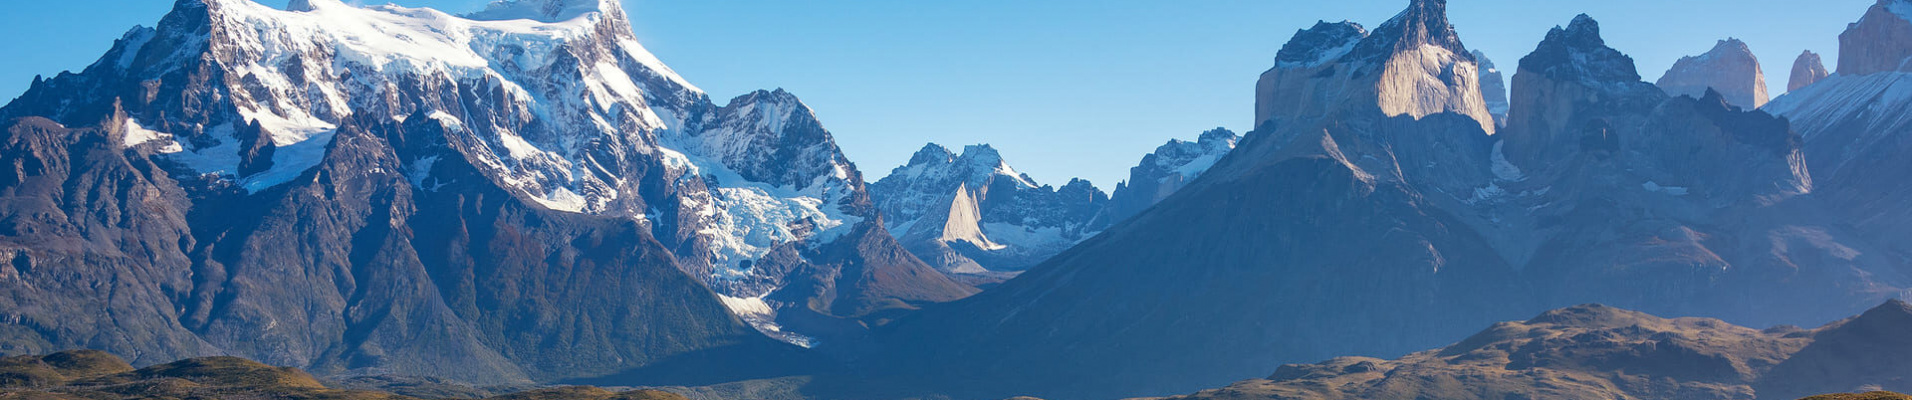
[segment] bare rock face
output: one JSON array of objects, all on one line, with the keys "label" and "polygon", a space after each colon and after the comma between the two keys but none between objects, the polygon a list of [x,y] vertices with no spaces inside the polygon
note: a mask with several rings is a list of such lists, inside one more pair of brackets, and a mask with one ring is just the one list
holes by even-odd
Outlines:
[{"label": "bare rock face", "polygon": [[1386,115],[1420,118],[1439,113],[1457,113],[1475,119],[1487,133],[1495,132],[1496,125],[1480,89],[1480,68],[1446,17],[1446,0],[1415,0],[1403,12],[1370,32],[1351,22],[1321,23],[1310,29],[1301,31],[1277,54],[1276,66],[1263,74],[1257,85],[1257,127],[1272,120],[1289,122],[1316,117],[1333,109],[1352,107],[1377,107]]},{"label": "bare rock face", "polygon": [[1793,67],[1788,86],[1788,92],[1795,91],[1813,84],[1828,77],[1830,74],[1822,63],[1821,56],[1809,50],[1803,52],[1795,62]]},{"label": "bare rock face", "polygon": [[1497,125],[1504,126],[1506,117],[1510,107],[1506,82],[1503,74],[1485,54],[1477,49],[1471,53],[1479,63],[1480,77],[1480,87],[1489,112],[1495,117]]},{"label": "bare rock face", "polygon": [[1770,99],[1758,60],[1744,42],[1734,38],[1718,41],[1713,49],[1702,55],[1682,58],[1656,83],[1670,95],[1681,96],[1702,97],[1709,88],[1719,92],[1733,105],[1750,109],[1763,107]]},{"label": "bare rock face", "polygon": [[1858,22],[1849,25],[1846,31],[1840,35],[1841,52],[1837,72],[1842,75],[1854,76],[1893,71],[1905,71],[1907,58],[1912,56],[1912,1],[1902,0],[1880,0],[1868,10]]}]

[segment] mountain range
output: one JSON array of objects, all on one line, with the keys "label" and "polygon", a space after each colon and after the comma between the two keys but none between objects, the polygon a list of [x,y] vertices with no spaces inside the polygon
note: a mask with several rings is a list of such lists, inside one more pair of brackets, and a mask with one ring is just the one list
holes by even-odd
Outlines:
[{"label": "mountain range", "polygon": [[[1442,0],[1416,0],[1380,26],[1325,21],[1293,34],[1255,85],[1253,131],[1217,129],[1157,147],[1108,193],[1079,178],[1058,187],[1035,182],[988,145],[925,147],[882,179],[869,184],[807,104],[783,89],[756,91],[719,104],[642,47],[618,0],[503,0],[463,16],[431,9],[295,0],[283,11],[245,0],[178,0],[155,27],[134,27],[85,70],[37,78],[0,111],[0,355],[36,355],[87,347],[125,359],[77,386],[49,381],[28,386],[71,394],[175,381],[140,372],[188,359],[243,373],[293,366],[330,381],[422,380],[456,386],[528,387],[555,383],[696,387],[741,397],[1098,399],[1198,393],[1188,398],[1786,398],[1879,385],[1902,391],[1902,331],[1912,288],[1912,190],[1897,177],[1912,172],[1912,142],[1898,139],[1912,121],[1912,0],[1880,0],[1843,34],[1835,72],[1809,51],[1797,60],[1787,94],[1770,100],[1749,45],[1731,38],[1646,83],[1629,55],[1607,45],[1598,21],[1584,14],[1548,31],[1509,73],[1465,45]],[[58,356],[6,359],[47,377],[64,377]],[[311,396],[341,395],[298,374],[270,374]],[[222,387],[155,391],[153,396],[252,393]],[[640,394],[585,390],[584,399]]]},{"label": "mountain range", "polygon": [[[729,379],[811,362],[802,350],[757,332],[807,346],[814,339],[780,330],[779,316],[825,326],[974,293],[910,256],[885,230],[861,178],[808,108],[786,91],[757,91],[719,106],[638,45],[616,0],[525,0],[502,2],[465,17],[399,6],[356,7],[333,0],[300,1],[284,11],[243,0],[179,0],[155,28],[133,28],[100,60],[83,71],[35,80],[26,93],[0,110],[9,125],[0,158],[13,167],[4,179],[0,246],[10,261],[0,278],[8,352],[86,347],[111,351],[141,365],[203,355],[234,355],[321,372],[428,375],[479,383],[535,382],[607,376],[642,368],[716,358],[740,364],[679,375]],[[105,310],[73,319],[72,310]]]},{"label": "mountain range", "polygon": [[[1353,23],[1322,23],[1294,35],[1259,84],[1258,129],[1202,177],[1169,199],[997,287],[959,302],[930,307],[882,329],[901,368],[953,382],[950,389],[976,398],[1020,394],[1069,399],[1182,393],[1271,372],[1281,365],[1353,354],[1391,356],[1461,340],[1480,325],[1576,304],[1599,303],[1661,315],[1707,316],[1746,326],[1817,325],[1902,295],[1912,282],[1895,237],[1863,228],[1863,210],[1838,205],[1822,169],[1812,166],[1809,140],[1780,117],[1734,105],[1716,90],[1679,97],[1641,79],[1631,58],[1605,44],[1597,21],[1584,15],[1549,32],[1514,72],[1505,127],[1498,129],[1481,93],[1477,63],[1445,18],[1445,1],[1421,0],[1372,31]],[[1904,204],[1906,197],[1870,197],[1873,205]],[[1861,110],[1868,104],[1845,97],[1834,101]],[[1875,180],[1864,188],[1901,187]]]},{"label": "mountain range", "polygon": [[1038,184],[1035,180],[1016,171],[995,149],[987,145],[968,146],[959,154],[931,143],[914,155],[911,160],[871,186],[872,197],[887,220],[889,231],[896,233],[912,253],[951,276],[987,284],[996,283],[1053,256],[1113,224],[1137,214],[1184,187],[1234,148],[1240,136],[1224,127],[1203,132],[1196,141],[1169,140],[1130,169],[1130,179],[1118,184],[1113,194],[1106,194],[1087,181],[1076,179],[1059,188]]}]

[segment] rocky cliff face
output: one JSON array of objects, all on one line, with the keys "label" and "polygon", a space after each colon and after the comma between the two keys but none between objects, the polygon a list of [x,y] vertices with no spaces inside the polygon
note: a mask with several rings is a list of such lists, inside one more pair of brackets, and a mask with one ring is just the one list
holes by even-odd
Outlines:
[{"label": "rocky cliff face", "polygon": [[1681,96],[1701,97],[1709,90],[1720,92],[1730,104],[1749,109],[1760,108],[1770,100],[1763,73],[1757,59],[1742,41],[1731,38],[1718,42],[1715,47],[1703,55],[1683,57],[1656,83],[1670,95]]},{"label": "rocky cliff face", "polygon": [[1480,78],[1479,76],[1483,99],[1486,103],[1489,113],[1493,115],[1498,126],[1504,127],[1506,117],[1510,106],[1506,81],[1502,73],[1486,55],[1475,49],[1471,54],[1479,62]]},{"label": "rocky cliff face", "polygon": [[1196,141],[1171,140],[1143,158],[1137,166],[1130,169],[1129,180],[1119,184],[1111,195],[1107,206],[1090,225],[1103,228],[1124,221],[1163,200],[1185,187],[1234,149],[1240,138],[1238,134],[1223,128],[1217,128],[1201,134]]},{"label": "rocky cliff face", "polygon": [[975,275],[1019,271],[1056,254],[1100,230],[1089,225],[1109,197],[1085,180],[1073,180],[1061,188],[1040,185],[1026,175],[1016,172],[996,150],[986,145],[967,146],[960,155],[932,143],[913,156],[908,165],[896,168],[890,175],[871,186],[878,206],[890,221],[888,228],[899,235],[912,252],[946,272]]},{"label": "rocky cliff face", "polygon": [[1299,32],[1277,55],[1276,66],[1263,74],[1257,85],[1256,126],[1272,121],[1286,122],[1317,116],[1334,110],[1355,107],[1376,107],[1389,116],[1421,117],[1450,112],[1472,117],[1490,134],[1496,126],[1480,90],[1480,68],[1445,17],[1446,0],[1414,1],[1407,10],[1370,32],[1353,22],[1323,23]]},{"label": "rocky cliff face", "polygon": [[[273,10],[247,0],[180,0],[156,28],[135,28],[87,70],[36,81],[25,95],[0,109],[7,128],[0,160],[16,167],[0,185],[9,194],[0,246],[12,261],[0,274],[0,337],[9,352],[84,347],[107,349],[143,365],[196,355],[235,354],[324,373],[382,373],[435,376],[480,383],[545,381],[606,376],[718,354],[732,354],[724,363],[682,367],[692,379],[743,378],[804,363],[805,354],[753,331],[739,315],[774,333],[777,310],[825,310],[826,317],[849,317],[959,298],[972,292],[906,255],[884,230],[860,178],[807,108],[786,92],[758,92],[719,107],[637,44],[619,5],[613,0],[509,0],[467,17],[393,6],[353,7],[335,0],[300,0],[291,11]],[[109,310],[97,318],[68,317],[81,310]]]},{"label": "rocky cliff face", "polygon": [[1839,37],[1841,50],[1837,71],[1840,75],[1855,76],[1895,71],[1906,71],[1906,61],[1912,54],[1912,3],[1904,0],[1880,0],[1866,11],[1858,21],[1850,25]]},{"label": "rocky cliff face", "polygon": [[1788,92],[1796,91],[1811,85],[1819,81],[1827,78],[1830,74],[1825,67],[1819,55],[1808,50],[1801,54],[1794,64],[1788,86]]},{"label": "rocky cliff face", "polygon": [[[1463,89],[1478,94],[1470,79],[1427,91],[1421,108],[1448,110],[1418,117],[1365,101],[1344,101],[1313,114],[1295,111],[1321,105],[1304,99],[1373,99],[1350,88],[1388,89],[1349,69],[1403,63],[1392,58],[1427,60],[1430,47],[1466,55],[1456,40],[1410,34],[1446,25],[1434,2],[1415,1],[1410,9],[1333,60],[1319,64],[1283,64],[1263,77],[1270,120],[1180,193],[989,292],[902,319],[884,330],[899,358],[896,369],[931,376],[986,380],[998,391],[971,392],[971,398],[1024,393],[1053,398],[1099,398],[1165,394],[1215,381],[1264,375],[1284,362],[1322,359],[1338,354],[1400,354],[1462,339],[1480,325],[1566,305],[1597,302],[1663,314],[1712,316],[1740,324],[1820,324],[1898,295],[1912,283],[1900,260],[1813,199],[1800,137],[1780,118],[1730,105],[1718,92],[1675,98],[1639,78],[1629,57],[1605,45],[1597,22],[1585,15],[1550,32],[1515,74],[1507,127],[1491,136],[1471,107],[1453,107],[1447,95]],[[1333,38],[1359,36],[1352,25],[1325,24],[1301,35],[1283,53],[1321,55]],[[1404,37],[1426,46],[1396,46]]]},{"label": "rocky cliff face", "polygon": [[1859,349],[1901,349],[1902,338],[1881,334],[1892,328],[1912,328],[1912,313],[1903,302],[1894,301],[1853,318],[1810,330],[1791,327],[1756,330],[1702,317],[1670,319],[1597,305],[1586,305],[1550,311],[1526,321],[1503,322],[1452,345],[1391,360],[1350,356],[1313,364],[1285,365],[1268,378],[1238,382],[1225,388],[1169,398],[1179,400],[1212,399],[1524,398],[1592,399],[1621,398],[1739,399],[1762,398],[1793,399],[1815,394],[1867,390],[1907,390],[1912,384],[1889,373],[1909,366],[1903,359]]}]

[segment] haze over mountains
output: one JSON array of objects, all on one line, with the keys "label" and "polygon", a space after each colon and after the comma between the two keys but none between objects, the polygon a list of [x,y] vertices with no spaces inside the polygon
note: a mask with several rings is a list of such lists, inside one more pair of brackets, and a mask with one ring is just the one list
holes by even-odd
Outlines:
[{"label": "haze over mountains", "polygon": [[[882,180],[869,184],[811,110],[791,92],[765,89],[719,104],[642,48],[616,0],[504,0],[472,14],[303,0],[282,11],[245,0],[179,0],[155,28],[135,28],[85,71],[38,79],[0,117],[0,349],[6,355],[100,348],[142,367],[198,356],[235,355],[331,377],[426,377],[482,386],[586,382],[622,386],[789,382],[795,397],[1112,398],[1188,393],[1276,373],[1232,392],[1256,398],[1537,393],[1573,398],[1731,398],[1793,396],[1890,380],[1864,372],[1818,376],[1861,349],[1907,350],[1892,337],[1912,289],[1912,190],[1906,143],[1912,0],[1881,0],[1843,35],[1838,71],[1803,53],[1789,93],[1768,103],[1763,74],[1744,43],[1728,39],[1649,84],[1587,14],[1552,29],[1509,72],[1466,47],[1442,0],[1416,0],[1380,26],[1323,22],[1295,33],[1254,87],[1257,127],[1244,135],[1220,128],[1156,148],[1109,192],[1080,179],[1057,186],[1031,180],[990,145],[926,146]],[[1426,385],[1390,385],[1380,370],[1425,377]],[[1440,382],[1462,376],[1485,377],[1464,390]],[[1827,327],[1759,331],[1727,325]],[[1528,323],[1480,327],[1546,312]],[[1553,386],[1564,378],[1614,383]],[[1667,377],[1672,386],[1628,386]],[[1718,318],[1666,320],[1641,314]]]}]

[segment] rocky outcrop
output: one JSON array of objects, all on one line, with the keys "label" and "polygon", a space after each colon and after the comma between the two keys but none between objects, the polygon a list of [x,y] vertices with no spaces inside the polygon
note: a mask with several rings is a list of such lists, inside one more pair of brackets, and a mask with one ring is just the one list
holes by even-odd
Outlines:
[{"label": "rocky outcrop", "polygon": [[1846,76],[1868,75],[1882,72],[1907,71],[1907,60],[1912,57],[1912,3],[1905,0],[1879,0],[1875,5],[1871,6],[1857,22],[1850,25],[1840,36],[1840,56],[1837,73]]},{"label": "rocky outcrop", "polygon": [[1163,200],[1185,187],[1234,149],[1241,136],[1221,127],[1202,133],[1196,141],[1171,140],[1143,158],[1137,166],[1130,169],[1129,180],[1119,184],[1111,195],[1107,206],[1091,225],[1105,228],[1110,225],[1122,222]]},{"label": "rocky outcrop", "polygon": [[[1756,330],[1706,318],[1665,318],[1598,305],[1586,305],[1550,311],[1526,321],[1504,322],[1450,346],[1387,360],[1365,357],[1344,357],[1318,363],[1284,365],[1271,376],[1168,400],[1426,398],[1513,398],[1592,399],[1629,398],[1736,399],[1762,398],[1791,399],[1822,393],[1861,390],[1907,390],[1912,384],[1894,373],[1912,364],[1888,354],[1869,353],[1859,348],[1898,349],[1903,339],[1883,334],[1894,327],[1904,328],[1911,315],[1903,302],[1894,301],[1855,318],[1812,330],[1790,327]],[[1830,356],[1825,352],[1842,347],[1845,353]],[[1810,369],[1803,364],[1835,369]]]},{"label": "rocky outcrop", "polygon": [[1376,28],[1372,34],[1353,22],[1323,23],[1297,33],[1278,53],[1275,67],[1264,73],[1257,85],[1256,126],[1272,121],[1289,124],[1300,119],[1312,119],[1331,111],[1353,107],[1376,107],[1389,116],[1407,116],[1418,118],[1441,113],[1457,113],[1476,120],[1485,132],[1494,133],[1496,125],[1480,90],[1480,69],[1471,53],[1467,51],[1445,16],[1446,0],[1416,0],[1401,14]]},{"label": "rocky outcrop", "polygon": [[1087,181],[1075,180],[1060,188],[1040,184],[1013,169],[994,148],[987,145],[968,146],[958,155],[939,145],[929,144],[913,156],[908,164],[894,169],[891,174],[871,186],[873,197],[885,216],[889,227],[913,253],[945,272],[970,275],[1021,271],[1064,250],[1100,230],[1090,225],[1109,197]]},{"label": "rocky outcrop", "polygon": [[1804,88],[1827,78],[1830,74],[1823,64],[1820,56],[1808,50],[1803,52],[1794,63],[1788,86],[1788,93]]},{"label": "rocky outcrop", "polygon": [[1742,108],[1753,109],[1764,106],[1770,99],[1760,64],[1745,43],[1737,39],[1731,38],[1717,42],[1715,47],[1703,55],[1682,57],[1656,84],[1670,95],[1679,96],[1702,97],[1708,89],[1720,92],[1729,103]]}]

